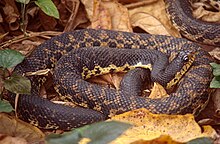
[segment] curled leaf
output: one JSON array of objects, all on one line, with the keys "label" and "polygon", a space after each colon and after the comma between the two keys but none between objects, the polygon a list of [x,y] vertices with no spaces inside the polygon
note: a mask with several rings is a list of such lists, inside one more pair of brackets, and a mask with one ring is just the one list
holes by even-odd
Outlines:
[{"label": "curled leaf", "polygon": [[37,128],[29,124],[18,119],[14,117],[9,116],[3,113],[0,113],[0,133],[3,134],[15,137],[23,138],[28,142],[30,143],[42,141],[44,137],[44,134]]}]

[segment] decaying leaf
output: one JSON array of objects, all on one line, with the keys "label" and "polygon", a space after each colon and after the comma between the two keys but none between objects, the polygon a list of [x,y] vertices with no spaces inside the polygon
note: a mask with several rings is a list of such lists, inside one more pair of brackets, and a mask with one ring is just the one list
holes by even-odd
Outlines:
[{"label": "decaying leaf", "polygon": [[[76,27],[76,23],[80,23],[80,21],[81,19],[76,19],[78,11],[79,11],[80,1],[78,0],[63,0],[65,1],[61,1],[60,6],[59,4],[60,12],[64,14],[62,15],[61,16],[62,22],[66,23],[64,31],[70,31],[74,28]],[[69,12],[69,16],[67,20],[67,15]],[[81,17],[82,18],[83,20],[83,17]]]},{"label": "decaying leaf", "polygon": [[179,33],[173,26],[167,16],[165,9],[165,2],[164,4],[163,0],[157,0],[143,6],[130,9],[129,8],[129,13],[131,21],[132,27],[136,27],[137,26],[141,28],[151,34],[155,34],[170,35],[177,37],[181,37]]},{"label": "decaying leaf", "polygon": [[19,29],[19,21],[18,21],[20,17],[19,14],[19,12],[17,8],[14,0],[5,0],[5,6],[3,7],[3,11],[5,16],[4,20],[8,25],[10,30],[13,31]]},{"label": "decaying leaf", "polygon": [[166,135],[161,135],[161,136],[152,140],[138,140],[134,142],[130,143],[133,144],[155,144],[153,143],[158,144],[182,144],[179,142],[177,142],[173,140],[172,139],[170,136]]},{"label": "decaying leaf", "polygon": [[217,116],[220,116],[220,96],[219,98],[220,93],[220,89],[217,89],[214,94],[213,93],[212,99],[214,103],[215,112]]},{"label": "decaying leaf", "polygon": [[23,138],[26,139],[27,142],[34,142],[43,140],[44,136],[44,134],[37,128],[16,118],[9,116],[3,113],[0,113],[0,134],[3,134],[15,137]]},{"label": "decaying leaf", "polygon": [[149,96],[149,98],[155,99],[158,98],[167,97],[168,95],[166,91],[163,87],[164,86],[159,85],[161,84],[156,83],[155,82],[151,92]]},{"label": "decaying leaf", "polygon": [[80,1],[84,4],[89,20],[90,18],[91,24],[91,28],[97,28],[110,29],[124,31],[132,31],[131,25],[130,24],[128,12],[126,7],[125,7],[116,1],[102,1],[96,0],[92,1],[86,0],[82,0]]},{"label": "decaying leaf", "polygon": [[128,130],[121,136],[111,143],[113,144],[117,144],[130,143],[139,140],[151,140],[159,137],[162,135],[169,135],[174,141],[181,142],[187,142],[193,139],[201,137],[209,137],[213,138],[217,135],[216,134],[215,130],[209,126],[203,126],[203,133],[201,127],[195,122],[194,117],[194,116],[190,114],[182,115],[175,115],[157,114],[153,114],[148,111],[144,108],[140,109],[129,112],[113,117],[112,119],[130,123],[134,125],[134,127],[133,127]]},{"label": "decaying leaf", "polygon": [[18,137],[14,137],[6,135],[0,134],[1,140],[0,138],[0,143],[3,144],[28,144],[28,142],[23,138]]},{"label": "decaying leaf", "polygon": [[220,48],[215,48],[215,49],[209,52],[209,54],[215,58],[220,61]]},{"label": "decaying leaf", "polygon": [[[220,23],[220,11],[212,11],[212,7],[214,7],[210,4],[212,3],[198,2],[194,2],[196,3],[192,3],[193,9],[194,7],[193,13],[194,17],[198,19],[200,19],[204,21],[213,22]],[[206,7],[209,7],[210,10],[207,10]]]}]

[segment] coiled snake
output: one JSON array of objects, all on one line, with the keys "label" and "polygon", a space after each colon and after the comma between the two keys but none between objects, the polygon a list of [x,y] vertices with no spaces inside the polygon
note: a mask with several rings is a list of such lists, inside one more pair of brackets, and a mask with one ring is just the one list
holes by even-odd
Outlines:
[{"label": "coiled snake", "polygon": [[[71,50],[86,47],[108,47],[109,51],[114,50],[111,48],[140,49],[151,49],[162,52],[168,57],[175,57],[181,52],[189,53],[196,52],[194,61],[182,79],[181,79],[175,92],[170,94],[169,97],[158,99],[143,98],[132,95],[128,97],[117,91],[86,82],[82,77],[80,73],[82,70],[75,71],[75,73],[70,72],[71,66],[75,62],[70,62],[70,68],[67,63],[64,72],[61,68],[62,64],[59,65],[55,72],[55,77],[60,77],[62,81],[58,82],[55,81],[58,92],[63,94],[62,99],[73,101],[81,106],[86,106],[91,109],[76,107],[78,108],[73,108],[53,103],[38,96],[39,88],[45,80],[46,76],[31,76],[27,77],[31,80],[32,86],[31,95],[21,95],[18,100],[17,111],[19,117],[26,121],[43,128],[54,129],[69,129],[102,120],[106,119],[109,115],[122,113],[134,109],[143,107],[148,109],[154,113],[181,114],[190,113],[196,114],[203,108],[209,97],[207,92],[212,75],[212,71],[209,64],[212,60],[208,53],[204,51],[197,45],[185,39],[176,38],[168,36],[141,34],[103,30],[84,29],[63,33],[62,35],[54,37],[37,47],[35,51],[20,64],[15,68],[15,72],[22,74],[29,72],[33,72],[45,69],[54,69],[57,61],[64,55],[70,56],[68,54]],[[81,56],[75,56],[76,66],[85,66],[81,61],[86,59],[81,57]],[[9,101],[14,105],[15,95],[11,94],[9,96]],[[96,56],[88,49],[89,54],[92,58],[96,58]],[[102,63],[97,60],[97,64],[107,66],[104,62]],[[109,60],[109,55],[105,55],[103,59]],[[168,4],[172,2],[170,0],[166,0]],[[90,67],[91,63],[85,67]],[[69,76],[74,79],[68,79]],[[158,63],[159,66],[163,64]],[[148,54],[146,57],[150,57]]]}]

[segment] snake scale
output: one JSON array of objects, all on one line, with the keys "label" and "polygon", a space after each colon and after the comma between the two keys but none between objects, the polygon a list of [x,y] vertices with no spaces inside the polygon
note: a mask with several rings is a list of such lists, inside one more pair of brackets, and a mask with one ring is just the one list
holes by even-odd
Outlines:
[{"label": "snake scale", "polygon": [[[198,45],[185,39],[168,36],[131,33],[106,30],[83,29],[64,33],[58,36],[54,37],[37,47],[22,63],[17,66],[14,71],[21,74],[24,74],[28,72],[35,72],[39,70],[50,69],[58,69],[54,72],[60,75],[66,73],[60,69],[55,67],[59,59],[64,55],[68,55],[68,53],[74,49],[79,49],[85,47],[108,47],[109,51],[113,48],[136,49],[150,49],[162,52],[164,54],[168,57],[176,57],[181,51],[186,52],[196,52],[194,60],[190,68],[178,84],[178,86],[175,92],[164,98],[156,99],[145,98],[133,96],[126,97],[120,92],[108,88],[104,88],[100,86],[86,82],[80,75],[73,76],[75,79],[70,80],[68,79],[63,87],[69,93],[73,91],[74,95],[65,95],[62,97],[66,100],[74,101],[81,106],[86,106],[90,109],[78,107],[74,108],[53,103],[46,99],[42,98],[38,95],[40,87],[46,79],[46,76],[27,76],[31,81],[32,88],[31,91],[32,95],[20,95],[17,105],[17,113],[20,118],[37,126],[48,129],[61,129],[68,130],[72,128],[99,121],[106,119],[108,116],[125,112],[131,110],[144,107],[154,113],[181,114],[192,113],[196,115],[202,109],[209,98],[208,88],[212,77],[212,70],[209,64],[212,60],[209,54],[201,49]],[[178,15],[190,15],[185,11],[183,11],[178,3],[180,1],[164,0],[168,5],[168,10],[172,19],[177,19]],[[11,103],[14,104],[15,98],[15,94],[9,94],[8,98]],[[58,82],[55,87],[60,94],[61,87]],[[190,24],[196,27],[197,21],[193,20]],[[187,19],[180,19],[183,24],[184,20],[188,23]],[[206,39],[205,34],[200,33],[204,39]],[[78,57],[80,61],[76,61],[80,63],[82,58]],[[214,44],[219,44],[219,42],[214,41]],[[217,38],[219,35],[219,30],[214,34],[218,33]],[[190,34],[190,30],[185,32]],[[185,6],[185,1],[183,1],[183,5]],[[174,21],[175,24],[179,25],[178,23]],[[212,23],[207,26],[211,27]],[[170,4],[174,2],[174,6]],[[105,60],[109,60],[107,56]],[[201,25],[205,27],[208,25]]]}]

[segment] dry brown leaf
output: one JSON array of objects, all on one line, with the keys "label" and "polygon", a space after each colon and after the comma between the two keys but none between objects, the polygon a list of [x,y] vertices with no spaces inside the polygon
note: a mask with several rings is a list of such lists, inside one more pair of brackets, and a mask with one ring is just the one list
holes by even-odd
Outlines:
[{"label": "dry brown leaf", "polygon": [[151,34],[155,34],[170,35],[177,37],[181,37],[180,33],[174,28],[167,16],[165,9],[165,2],[164,4],[163,0],[156,0],[158,1],[153,1],[150,3],[143,6],[130,9],[129,8],[129,13],[131,21],[132,27],[138,26],[146,31]]},{"label": "dry brown leaf", "polygon": [[219,98],[220,94],[220,89],[216,89],[215,93],[212,95],[212,99],[214,103],[215,114],[219,117],[220,117],[220,96]]},{"label": "dry brown leaf", "polygon": [[4,16],[5,14],[5,19],[4,19],[7,24],[8,22],[9,29],[13,31],[19,29],[19,23],[18,21],[19,17],[19,13],[18,11],[14,0],[8,0],[4,2],[6,3],[5,6],[3,8]]},{"label": "dry brown leaf", "polygon": [[151,15],[147,13],[142,12],[138,12],[131,15],[131,21],[132,27],[139,27],[147,32],[151,34],[160,34],[169,35],[168,31],[165,28],[161,23],[161,22]]},{"label": "dry brown leaf", "polygon": [[80,1],[84,4],[86,12],[87,12],[87,15],[91,23],[91,26],[89,27],[94,28],[111,29],[112,27],[110,15],[108,10],[103,8],[103,6],[101,6],[101,4],[102,2],[98,0],[91,1],[89,0],[82,0]]},{"label": "dry brown leaf", "polygon": [[[71,30],[72,29],[74,29],[78,26],[82,28],[87,28],[87,26],[89,23],[89,19],[87,17],[86,12],[82,4],[80,4],[76,17],[72,24]],[[85,27],[82,25],[87,25]]]},{"label": "dry brown leaf", "polygon": [[0,14],[0,23],[4,22],[3,21],[3,18],[1,12]]},{"label": "dry brown leaf", "polygon": [[[80,1],[78,0],[64,0],[66,1],[61,1],[61,5],[63,3],[67,11],[69,11],[70,15],[68,18],[69,19],[64,19],[68,21],[67,22],[65,26],[64,32],[69,31],[70,31],[74,28],[72,27],[77,27],[75,26],[76,16],[77,14],[79,9]],[[62,15],[65,16],[67,15]]]},{"label": "dry brown leaf", "polygon": [[135,126],[126,131],[121,136],[111,143],[112,144],[117,144],[130,143],[139,140],[151,140],[159,137],[162,135],[169,135],[174,141],[181,142],[187,142],[193,139],[201,137],[208,137],[215,138],[216,134],[216,131],[210,126],[204,126],[203,128],[204,132],[202,132],[202,130],[200,126],[195,122],[194,117],[194,116],[190,114],[182,115],[175,115],[157,114],[153,114],[151,113],[147,110],[144,108],[132,111],[113,117],[112,120],[118,120],[123,122],[127,122]]},{"label": "dry brown leaf", "polygon": [[195,18],[203,20],[203,21],[214,22],[220,23],[220,11],[216,12],[214,12],[210,10],[207,10],[203,7],[206,7],[207,3],[200,2],[196,2],[191,5],[194,7],[193,14]]},{"label": "dry brown leaf", "polygon": [[84,5],[87,12],[88,18],[90,19],[91,23],[91,28],[96,28],[109,29],[123,31],[132,31],[131,25],[130,24],[128,12],[126,7],[125,7],[116,1],[102,1],[96,0],[92,1],[86,0],[81,0],[81,1]]},{"label": "dry brown leaf", "polygon": [[9,136],[0,134],[0,139],[1,137],[0,142],[2,144],[28,144],[28,142],[24,139],[22,138]]},{"label": "dry brown leaf", "polygon": [[50,16],[46,15],[43,11],[39,11],[38,16],[40,20],[40,23],[44,30],[49,31],[50,31],[54,30],[57,24],[57,23],[56,19]]},{"label": "dry brown leaf", "polygon": [[23,138],[28,142],[38,142],[44,139],[44,134],[37,128],[16,118],[9,116],[3,113],[0,113],[0,133],[3,134],[15,137]]},{"label": "dry brown leaf", "polygon": [[215,58],[220,61],[220,48],[215,48],[215,49],[209,52],[209,54]]},{"label": "dry brown leaf", "polygon": [[163,87],[164,86],[159,85],[161,84],[156,83],[155,82],[151,92],[149,96],[149,98],[154,99],[165,97],[169,96],[166,91]]}]

